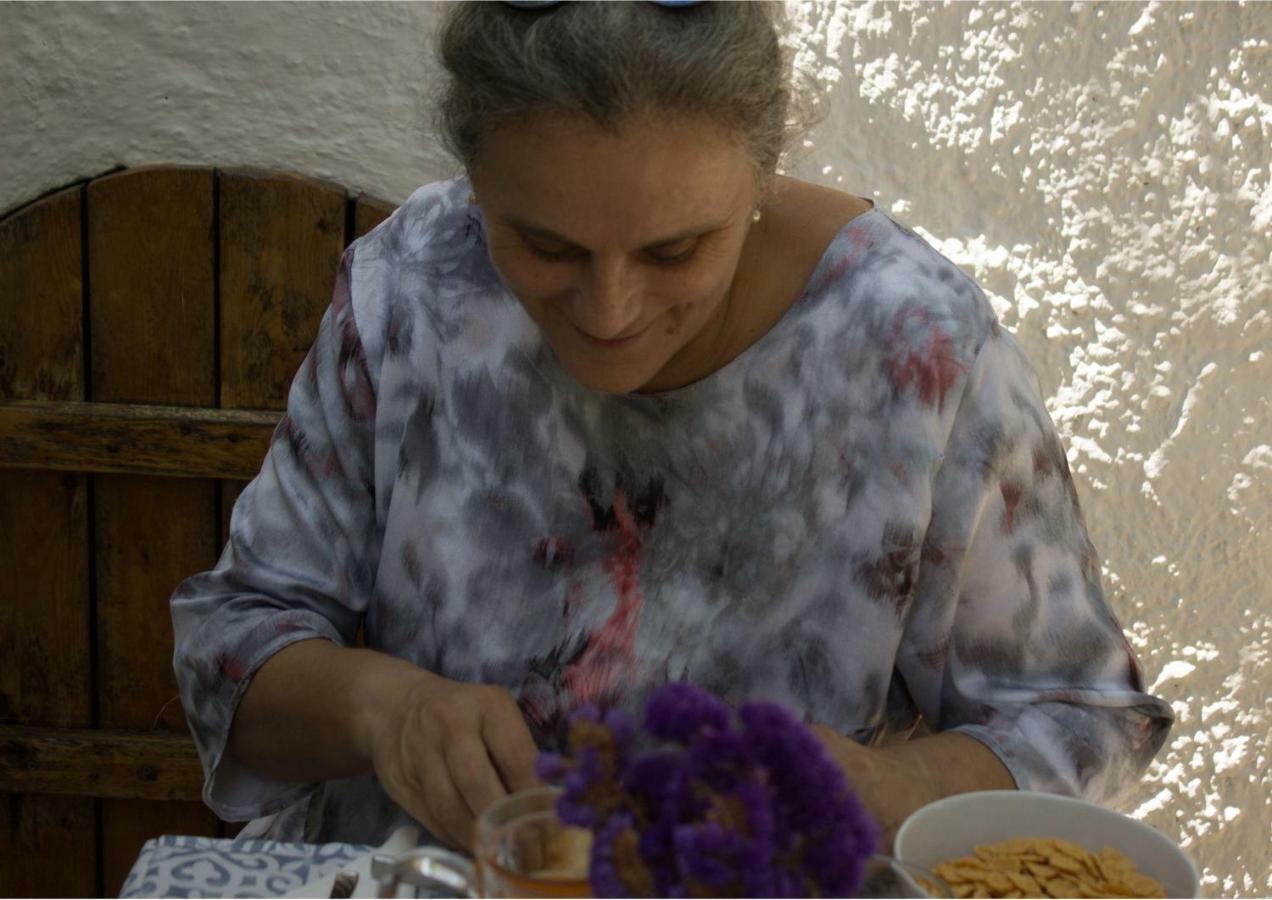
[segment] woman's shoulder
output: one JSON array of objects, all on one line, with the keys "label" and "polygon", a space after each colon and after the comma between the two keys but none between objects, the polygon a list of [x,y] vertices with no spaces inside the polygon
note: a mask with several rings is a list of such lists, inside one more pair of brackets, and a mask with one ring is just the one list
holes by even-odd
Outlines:
[{"label": "woman's shoulder", "polygon": [[481,251],[484,257],[483,231],[479,210],[471,202],[471,189],[466,178],[457,177],[421,186],[385,220],[353,244],[354,255],[364,262],[392,265],[440,265]]},{"label": "woman's shoulder", "polygon": [[939,332],[943,340],[950,339],[959,356],[973,356],[988,335],[995,316],[988,299],[972,278],[916,232],[873,203],[830,189],[820,188],[804,193],[816,234],[808,240],[825,248],[805,284],[803,302],[831,311],[870,345],[883,350],[906,334]]},{"label": "woman's shoulder", "polygon": [[460,177],[423,185],[379,225],[350,245],[348,254],[350,284],[357,323],[369,341],[373,333],[382,332],[392,351],[409,349],[400,336],[414,333],[418,339],[431,332],[434,339],[449,340],[461,332],[465,313],[475,295],[504,306],[505,292],[486,251],[484,226],[479,208],[470,202],[471,189],[466,178]]}]

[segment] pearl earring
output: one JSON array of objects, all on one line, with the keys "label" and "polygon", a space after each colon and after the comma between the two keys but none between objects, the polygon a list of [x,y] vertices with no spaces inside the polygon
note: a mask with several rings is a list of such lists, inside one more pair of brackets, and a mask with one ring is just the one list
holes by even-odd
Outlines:
[{"label": "pearl earring", "polygon": [[752,212],[751,220],[753,223],[757,223],[761,220],[762,216],[761,210],[757,208]]}]

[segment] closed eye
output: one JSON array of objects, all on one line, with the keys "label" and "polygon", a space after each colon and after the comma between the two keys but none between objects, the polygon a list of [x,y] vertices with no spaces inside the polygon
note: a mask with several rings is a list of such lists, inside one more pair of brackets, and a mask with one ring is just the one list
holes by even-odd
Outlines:
[{"label": "closed eye", "polygon": [[668,245],[664,245],[647,251],[648,257],[658,265],[674,265],[686,262],[693,257],[697,250],[699,242],[697,238],[691,238]]},{"label": "closed eye", "polygon": [[[694,256],[697,250],[698,242],[695,240],[674,245],[671,251],[661,249],[645,251],[647,258],[656,265],[669,266],[685,263]],[[576,260],[586,256],[586,252],[570,249],[548,249],[527,241],[527,249],[537,258],[550,262],[562,262]]]},{"label": "closed eye", "polygon": [[[510,215],[506,221],[519,236],[529,253],[545,262],[560,263],[585,259],[591,256],[588,249],[533,222],[524,221]],[[679,234],[658,243],[648,244],[636,251],[654,266],[677,266],[693,258],[702,244],[702,240],[718,233],[726,228],[726,224],[716,222],[685,229]]]},{"label": "closed eye", "polygon": [[529,244],[529,251],[535,256],[543,260],[551,262],[562,262],[578,258],[579,254],[574,251],[548,251]]},{"label": "closed eye", "polygon": [[545,247],[529,239],[524,239],[525,246],[535,256],[548,262],[561,262],[582,257],[586,255],[585,251],[573,248],[551,248]]},{"label": "closed eye", "polygon": [[[586,259],[590,254],[588,250],[550,234],[544,233],[523,226],[518,228],[522,243],[531,254],[546,262],[558,263]],[[657,244],[651,244],[639,251],[643,257],[657,266],[672,266],[688,262],[698,251],[704,232],[689,234]]]}]

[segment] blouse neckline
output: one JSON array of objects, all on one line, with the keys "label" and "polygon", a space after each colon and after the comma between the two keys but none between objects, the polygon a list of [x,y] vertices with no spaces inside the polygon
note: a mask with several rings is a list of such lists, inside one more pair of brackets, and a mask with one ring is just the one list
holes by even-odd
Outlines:
[{"label": "blouse neckline", "polygon": [[[717,382],[727,379],[733,372],[743,369],[755,358],[763,355],[769,345],[781,339],[797,320],[801,318],[815,289],[822,284],[829,270],[839,263],[843,256],[838,250],[850,229],[859,228],[883,214],[872,200],[871,208],[855,216],[843,225],[830,240],[796,300],[768,330],[744,350],[724,365],[692,383],[665,391],[649,392],[633,392],[612,396],[621,398],[636,405],[653,404],[660,405],[682,401],[708,389]],[[581,390],[592,391],[583,385],[579,385]],[[849,267],[839,274],[845,274],[853,267]]]}]

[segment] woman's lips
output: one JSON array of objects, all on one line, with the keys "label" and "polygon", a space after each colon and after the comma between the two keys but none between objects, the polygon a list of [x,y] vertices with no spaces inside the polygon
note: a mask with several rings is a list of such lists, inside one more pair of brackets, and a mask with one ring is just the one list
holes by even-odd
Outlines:
[{"label": "woman's lips", "polygon": [[648,330],[648,324],[632,334],[609,339],[598,338],[575,326],[576,329],[586,342],[594,346],[604,349],[618,349],[632,344]]}]

